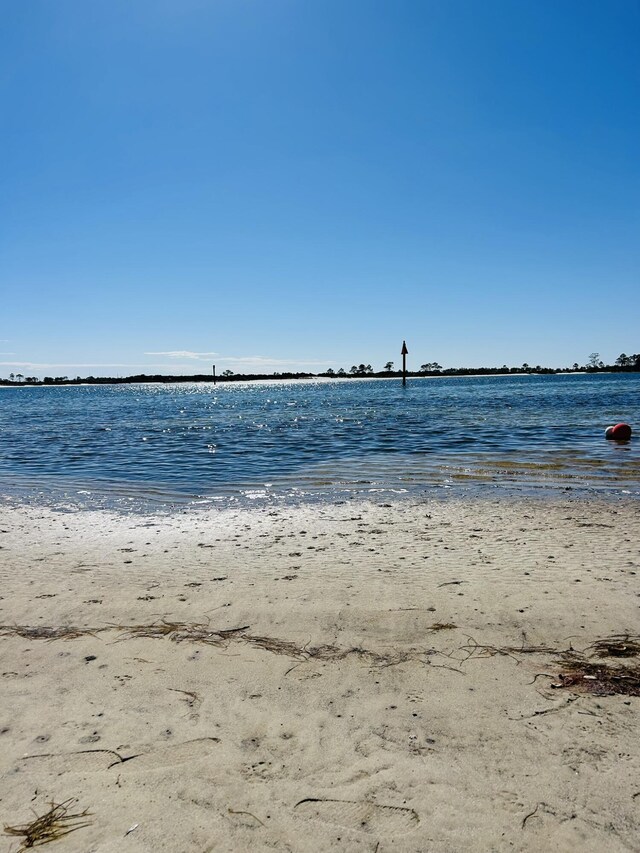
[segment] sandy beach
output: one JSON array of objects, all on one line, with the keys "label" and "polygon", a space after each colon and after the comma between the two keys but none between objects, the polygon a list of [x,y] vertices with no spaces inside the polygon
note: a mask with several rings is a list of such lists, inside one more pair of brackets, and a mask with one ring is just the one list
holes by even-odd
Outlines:
[{"label": "sandy beach", "polygon": [[[0,821],[9,827],[27,823],[54,803],[76,798],[75,812],[90,811],[90,824],[55,842],[52,849],[74,853],[118,851],[368,851],[623,851],[640,850],[640,760],[637,744],[639,698],[589,692],[591,678],[570,686],[563,651],[592,661],[591,643],[616,635],[637,633],[639,621],[640,521],[637,502],[553,499],[415,501],[207,511],[129,517],[105,512],[62,513],[35,507],[3,508],[0,513]],[[6,835],[2,850],[18,850],[21,839]],[[611,659],[607,664],[630,666],[637,658]]]}]

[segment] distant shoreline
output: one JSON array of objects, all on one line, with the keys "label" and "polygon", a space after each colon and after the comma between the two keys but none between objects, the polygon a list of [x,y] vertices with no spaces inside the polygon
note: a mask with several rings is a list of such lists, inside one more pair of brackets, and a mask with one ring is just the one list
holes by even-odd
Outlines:
[{"label": "distant shoreline", "polygon": [[[35,380],[26,377],[23,381],[0,379],[0,387],[41,387],[115,385],[128,384],[169,384],[198,382],[212,384],[225,384],[231,382],[244,382],[298,380],[343,380],[402,379],[402,371],[380,371],[360,373],[301,373],[288,372],[268,374],[234,374],[226,376],[215,376],[208,374],[176,375],[150,374],[138,374],[125,377],[77,377],[73,380],[66,377],[47,377],[43,380]],[[578,370],[567,368],[470,368],[446,369],[435,371],[407,371],[406,375],[408,379],[438,378],[465,378],[563,375],[584,375],[640,372],[640,366],[628,367],[619,367],[615,365],[608,365],[600,368],[585,368]]]}]

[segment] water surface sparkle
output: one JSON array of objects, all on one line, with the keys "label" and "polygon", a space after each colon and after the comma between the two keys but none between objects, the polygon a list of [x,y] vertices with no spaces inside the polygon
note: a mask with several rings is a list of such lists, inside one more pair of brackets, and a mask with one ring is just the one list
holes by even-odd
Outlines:
[{"label": "water surface sparkle", "polygon": [[639,374],[573,375],[412,379],[404,389],[398,380],[305,381],[238,383],[4,388],[0,393],[0,493],[34,501],[72,500],[76,505],[149,503],[164,504],[228,501],[292,500],[453,490],[577,488],[640,495],[640,437],[624,444],[604,440],[604,427],[623,419],[640,429]]}]

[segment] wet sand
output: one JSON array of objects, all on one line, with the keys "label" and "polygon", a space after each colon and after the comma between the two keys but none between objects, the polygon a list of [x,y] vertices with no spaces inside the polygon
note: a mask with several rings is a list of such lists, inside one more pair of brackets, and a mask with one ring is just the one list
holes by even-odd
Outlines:
[{"label": "wet sand", "polygon": [[[584,650],[596,639],[639,630],[640,517],[637,503],[566,500],[498,500],[367,503],[127,517],[103,512],[58,513],[32,506],[0,510],[0,821],[10,825],[25,823],[55,802],[77,797],[79,810],[89,808],[92,823],[55,843],[56,851],[90,851],[355,851],[623,851],[640,850],[640,759],[637,747],[639,697],[601,696],[558,687],[562,650]],[[20,840],[6,837],[4,848],[16,850]]]}]

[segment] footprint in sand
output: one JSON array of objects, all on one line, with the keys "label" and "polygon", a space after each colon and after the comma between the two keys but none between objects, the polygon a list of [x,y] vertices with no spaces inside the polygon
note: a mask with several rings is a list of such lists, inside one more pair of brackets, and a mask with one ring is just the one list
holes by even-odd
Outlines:
[{"label": "footprint in sand", "polygon": [[52,754],[41,754],[23,757],[19,762],[20,769],[33,769],[39,772],[47,772],[59,775],[71,772],[101,772],[113,767],[124,768],[133,772],[140,770],[152,770],[200,759],[209,754],[220,740],[214,737],[206,737],[131,755],[122,755],[112,750],[101,749]]},{"label": "footprint in sand", "polygon": [[380,805],[364,801],[348,801],[328,799],[310,799],[299,801],[295,807],[296,813],[306,817],[347,828],[369,833],[389,835],[405,834],[415,829],[420,821],[418,814],[411,808]]}]

